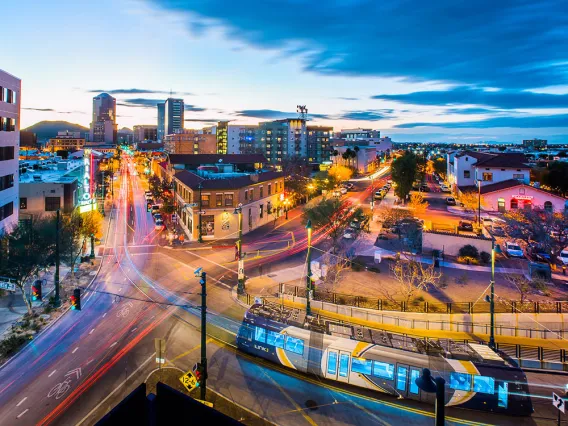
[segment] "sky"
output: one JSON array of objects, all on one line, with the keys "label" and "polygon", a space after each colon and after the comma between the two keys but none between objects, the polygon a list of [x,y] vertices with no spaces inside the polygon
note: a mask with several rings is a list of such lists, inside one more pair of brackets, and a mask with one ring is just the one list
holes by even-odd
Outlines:
[{"label": "sky", "polygon": [[21,129],[42,120],[63,120],[89,126],[93,97],[104,90],[117,98],[118,128],[157,123],[155,104],[171,95],[185,100],[185,128],[198,128],[222,119],[247,124],[278,118],[296,117],[296,105],[307,105],[312,124],[333,125],[336,130],[359,127],[376,129],[398,141],[437,141],[460,142],[494,141],[515,142],[535,137],[568,144],[568,18],[566,0],[511,0],[466,2],[451,0],[428,2],[417,0],[128,0],[22,0],[3,3],[0,40],[5,40],[0,68],[22,79]]}]

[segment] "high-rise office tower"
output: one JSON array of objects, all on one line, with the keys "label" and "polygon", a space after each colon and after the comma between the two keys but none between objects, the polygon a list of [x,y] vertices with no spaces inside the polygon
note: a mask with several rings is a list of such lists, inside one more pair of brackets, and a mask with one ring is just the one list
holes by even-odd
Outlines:
[{"label": "high-rise office tower", "polygon": [[165,132],[165,104],[166,103],[162,102],[157,104],[157,137],[158,141],[162,141],[164,140]]},{"label": "high-rise office tower", "polygon": [[18,221],[19,200],[18,195],[19,182],[18,173],[19,164],[18,159],[20,137],[19,133],[20,125],[19,119],[20,111],[20,98],[21,80],[1,70],[0,71],[0,233],[9,232]]},{"label": "high-rise office tower", "polygon": [[183,99],[168,98],[165,103],[165,135],[173,134],[178,133],[183,129],[184,125],[184,103]]},{"label": "high-rise office tower", "polygon": [[106,143],[110,143],[117,144],[116,104],[116,99],[105,92],[93,98],[93,105],[92,120],[90,130],[90,142]]}]

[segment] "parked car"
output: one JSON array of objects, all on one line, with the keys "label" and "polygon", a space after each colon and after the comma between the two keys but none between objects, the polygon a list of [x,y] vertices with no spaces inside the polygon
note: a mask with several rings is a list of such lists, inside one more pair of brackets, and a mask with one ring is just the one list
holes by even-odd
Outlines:
[{"label": "parked car", "polygon": [[152,208],[151,213],[152,211],[152,215],[158,214],[160,209],[160,206],[158,205],[153,205]]},{"label": "parked car", "polygon": [[425,184],[420,186],[420,191],[425,192],[430,192],[430,189],[427,184],[426,186]]},{"label": "parked car", "polygon": [[562,265],[568,265],[568,247],[566,247],[560,252],[559,257],[560,261],[564,264]]},{"label": "parked car", "polygon": [[159,213],[157,213],[153,215],[154,220],[156,221],[160,220],[161,221],[163,220],[162,215]]},{"label": "parked car", "polygon": [[354,229],[360,229],[361,227],[361,223],[357,220],[355,220],[350,222],[349,226]]},{"label": "parked car", "polygon": [[450,206],[455,206],[456,204],[456,200],[452,197],[447,197],[446,200],[446,204]]},{"label": "parked car", "polygon": [[355,230],[351,229],[347,229],[344,233],[343,238],[346,239],[353,239],[355,235]]},{"label": "parked car", "polygon": [[348,183],[347,182],[346,187],[350,190],[354,188],[354,184],[352,183]]},{"label": "parked car", "polygon": [[387,180],[387,184],[392,185],[393,181],[392,183],[392,180],[388,179],[390,180]]},{"label": "parked car", "polygon": [[341,187],[343,188],[340,188],[339,192],[342,194],[346,194],[348,191],[346,187]]},{"label": "parked car", "polygon": [[164,222],[161,220],[157,220],[155,224],[155,228],[156,230],[160,230],[164,229]]},{"label": "parked car", "polygon": [[458,228],[458,230],[470,232],[473,232],[473,225],[471,222],[467,221],[459,221]]},{"label": "parked car", "polygon": [[448,187],[444,184],[443,183],[440,187],[442,192],[447,193],[451,192],[450,188]]},{"label": "parked car", "polygon": [[381,200],[383,197],[383,193],[380,191],[376,191],[374,197],[376,199]]},{"label": "parked car", "polygon": [[492,226],[494,222],[492,218],[490,217],[482,217],[482,222],[483,226],[488,227]]},{"label": "parked car", "polygon": [[336,191],[333,191],[332,195],[335,197],[340,198],[342,194],[341,193],[339,190],[334,190]]},{"label": "parked car", "polygon": [[534,244],[527,247],[527,254],[534,260],[547,263],[550,261],[551,257],[547,250],[543,247],[537,244]]},{"label": "parked car", "polygon": [[513,257],[524,257],[524,253],[521,247],[517,244],[513,242],[506,242],[505,245],[505,249],[508,256]]},{"label": "parked car", "polygon": [[505,236],[505,231],[503,227],[501,226],[496,225],[492,225],[491,228],[491,232],[494,236],[498,236],[501,237]]}]

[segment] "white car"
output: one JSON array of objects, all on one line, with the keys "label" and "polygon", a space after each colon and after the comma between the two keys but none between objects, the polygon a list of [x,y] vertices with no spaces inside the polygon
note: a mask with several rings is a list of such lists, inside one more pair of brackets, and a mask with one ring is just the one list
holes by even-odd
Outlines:
[{"label": "white car", "polygon": [[350,229],[346,230],[343,236],[344,239],[353,239],[355,234],[354,230]]},{"label": "white car", "polygon": [[442,192],[448,193],[451,192],[450,188],[443,184],[443,185],[440,186]]},{"label": "white car", "polygon": [[563,265],[568,265],[568,247],[565,247],[560,253],[559,258]]},{"label": "white car", "polygon": [[343,187],[341,188],[340,189],[340,193],[342,194],[346,194],[348,192],[347,188]]},{"label": "white car", "polygon": [[507,254],[511,257],[524,257],[524,253],[521,247],[517,244],[513,242],[506,242],[506,250]]}]

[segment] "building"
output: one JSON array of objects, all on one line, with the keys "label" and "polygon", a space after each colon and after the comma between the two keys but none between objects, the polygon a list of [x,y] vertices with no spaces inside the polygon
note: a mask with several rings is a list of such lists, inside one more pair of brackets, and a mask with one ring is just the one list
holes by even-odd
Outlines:
[{"label": "building", "polygon": [[157,140],[161,142],[164,138],[165,134],[165,103],[162,102],[157,104]]},{"label": "building", "polygon": [[265,156],[270,163],[275,164],[281,163],[283,158],[294,156],[307,157],[307,139],[306,120],[302,119],[284,119],[267,122],[263,122],[259,123],[257,135],[255,143],[255,148]]},{"label": "building", "polygon": [[18,222],[18,209],[19,169],[18,160],[20,136],[20,106],[21,80],[5,72],[0,69],[0,233],[9,232]]},{"label": "building", "polygon": [[204,133],[200,130],[190,129],[183,129],[180,133],[170,134],[166,135],[164,139],[164,149],[166,153],[171,154],[215,154],[217,150],[217,139],[215,134],[208,134]]},{"label": "building", "polygon": [[245,173],[255,173],[263,169],[267,163],[267,159],[262,154],[229,154],[225,155],[215,154],[169,154],[167,168],[169,173],[173,174],[173,170],[188,170],[196,173],[201,170],[204,177],[208,169],[208,165],[213,165],[211,171],[217,173],[228,173],[232,172]]},{"label": "building", "polygon": [[307,155],[308,162],[320,164],[325,161],[330,161],[331,151],[331,138],[333,135],[333,127],[329,126],[307,126]]},{"label": "building", "polygon": [[35,133],[28,131],[20,131],[20,148],[29,148],[38,149],[37,136]]},{"label": "building", "polygon": [[229,121],[219,121],[216,127],[216,154],[228,154],[228,133]]},{"label": "building", "polygon": [[59,209],[65,213],[70,213],[79,204],[79,181],[82,177],[83,171],[83,159],[71,160],[61,160],[53,159],[51,160],[22,161],[20,165],[22,170],[19,185],[20,196],[19,201],[20,214],[30,214],[36,216],[55,213]]},{"label": "building", "polygon": [[90,128],[90,142],[97,143],[109,143],[116,144],[117,142],[116,104],[116,99],[105,92],[93,98],[93,105],[92,120]]},{"label": "building", "polygon": [[502,212],[519,209],[529,209],[535,207],[539,207],[548,211],[565,212],[567,199],[539,188],[536,188],[516,179],[508,179],[500,182],[482,186],[480,192],[483,199],[483,210],[495,211]]},{"label": "building", "polygon": [[46,148],[51,152],[55,152],[61,150],[71,151],[83,149],[86,143],[85,139],[81,136],[81,132],[60,131],[56,138],[50,138],[46,146]]},{"label": "building", "polygon": [[524,149],[529,150],[545,150],[547,147],[547,140],[543,140],[534,138],[536,139],[524,140],[523,139],[522,145]]},{"label": "building", "polygon": [[256,138],[258,131],[258,125],[251,125],[229,124],[226,122],[220,122],[216,125],[204,128],[203,133],[216,135],[217,141],[217,153],[232,154],[250,154],[260,152],[260,150],[256,145]]},{"label": "building", "polygon": [[340,139],[343,139],[347,141],[355,141],[361,139],[380,138],[380,132],[381,131],[377,130],[357,128],[355,129],[342,129],[336,137]]},{"label": "building", "polygon": [[133,128],[133,143],[137,143],[145,141],[158,141],[158,126],[154,125],[135,125]]},{"label": "building", "polygon": [[530,181],[530,167],[527,163],[526,157],[521,153],[491,153],[472,151],[460,151],[447,153],[447,179],[453,192],[468,190],[477,188],[478,182],[481,186],[490,185],[512,179],[528,184]]},{"label": "building", "polygon": [[172,134],[177,133],[183,130],[184,124],[184,103],[183,99],[168,98],[165,103],[164,118],[164,126],[165,132],[164,136]]},{"label": "building", "polygon": [[283,214],[284,180],[282,173],[272,171],[252,173],[239,171],[235,166],[223,161],[223,168],[217,168],[218,162],[203,159],[201,169],[195,171],[183,170],[178,171],[174,169],[174,182],[179,222],[190,240],[198,240],[200,233],[203,240],[218,239],[236,239],[238,235],[238,216],[234,209],[242,206],[243,223],[242,232],[245,234],[261,226],[271,223]]},{"label": "building", "polygon": [[[365,174],[376,170],[379,164],[377,157],[377,151],[375,147],[364,146],[358,147],[358,151],[352,147],[342,146],[344,147],[336,147],[338,154],[337,156],[332,156],[331,158],[334,164],[337,164],[352,167],[360,174]],[[342,155],[348,150],[355,153],[355,157],[344,159]]]}]

